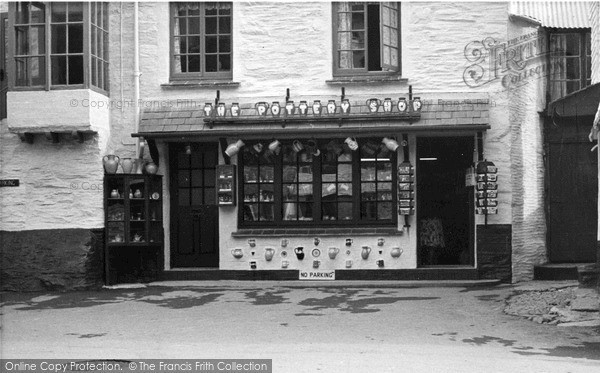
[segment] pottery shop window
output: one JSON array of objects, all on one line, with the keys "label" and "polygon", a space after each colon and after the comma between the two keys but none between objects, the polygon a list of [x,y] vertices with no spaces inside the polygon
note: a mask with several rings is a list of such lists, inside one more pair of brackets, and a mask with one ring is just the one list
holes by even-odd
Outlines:
[{"label": "pottery shop window", "polygon": [[232,75],[232,2],[214,2],[212,3],[174,3],[171,7],[171,78],[175,80],[187,79],[231,79]]},{"label": "pottery shop window", "polygon": [[395,74],[400,74],[400,3],[392,2],[340,2],[333,3],[334,71],[334,76],[378,74],[384,75]]},{"label": "pottery shop window", "polygon": [[279,226],[298,226],[391,225],[395,224],[396,178],[395,172],[396,154],[388,150],[382,143],[382,139],[358,139],[349,138],[326,140],[298,140],[282,141],[280,148],[267,145],[279,142],[264,140],[246,144],[238,156],[239,166],[241,208],[239,221],[241,226],[272,226],[274,221]]},{"label": "pottery shop window", "polygon": [[[12,31],[11,44],[8,49],[13,78],[9,80],[10,87],[19,89],[30,88],[39,89],[44,88],[49,89],[80,88],[92,86],[104,91],[108,91],[108,3],[54,2],[43,3],[39,2],[9,3],[9,26]],[[97,71],[102,70],[100,79]]]},{"label": "pottery shop window", "polygon": [[591,84],[591,34],[589,30],[585,32],[570,32],[566,33],[550,32],[549,45],[550,66],[549,83],[551,101],[558,99],[578,90],[582,89]]}]

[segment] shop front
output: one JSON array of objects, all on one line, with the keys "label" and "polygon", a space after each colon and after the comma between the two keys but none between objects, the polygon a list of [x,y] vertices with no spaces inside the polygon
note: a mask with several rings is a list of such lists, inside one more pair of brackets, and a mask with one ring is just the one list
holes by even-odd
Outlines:
[{"label": "shop front", "polygon": [[411,98],[405,102],[389,100],[393,106],[369,105],[373,100],[349,102],[353,109],[347,112],[337,105],[332,113],[315,105],[296,113],[281,107],[281,112],[264,103],[235,105],[213,105],[208,108],[155,109],[144,112],[137,136],[145,138],[163,176],[163,279],[207,278],[256,279],[470,279],[489,278],[479,268],[494,266],[494,261],[502,261],[477,252],[479,247],[484,248],[488,215],[497,214],[498,199],[495,169],[489,167],[490,175],[478,174],[477,165],[492,162],[483,162],[483,141],[488,128],[487,101],[479,100],[448,112],[451,118],[434,113],[444,108]]}]

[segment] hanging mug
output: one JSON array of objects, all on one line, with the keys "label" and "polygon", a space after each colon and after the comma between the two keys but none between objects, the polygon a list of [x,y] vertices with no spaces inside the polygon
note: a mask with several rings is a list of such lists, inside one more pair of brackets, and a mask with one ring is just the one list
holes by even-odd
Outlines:
[{"label": "hanging mug", "polygon": [[375,98],[371,98],[366,101],[366,105],[368,106],[370,112],[373,113],[377,112],[380,105],[381,105],[381,101],[380,100]]},{"label": "hanging mug", "polygon": [[400,113],[405,113],[407,110],[407,103],[405,98],[404,97],[400,97],[398,102],[397,105],[398,109]]},{"label": "hanging mug", "polygon": [[347,137],[349,138],[346,138],[344,142],[345,142],[352,151],[356,151],[358,148],[358,143],[355,138]]},{"label": "hanging mug", "polygon": [[285,107],[286,111],[286,115],[290,116],[294,114],[295,112],[295,106],[293,101],[289,100],[286,103]]},{"label": "hanging mug", "polygon": [[275,117],[279,116],[280,114],[280,107],[279,102],[272,102],[271,109],[271,114]]},{"label": "hanging mug", "polygon": [[314,100],[312,107],[313,111],[313,113],[315,116],[319,116],[321,115],[321,111],[322,107],[320,101],[321,100]]},{"label": "hanging mug", "polygon": [[243,147],[245,145],[243,141],[242,140],[238,140],[238,141],[229,145],[225,151],[226,154],[230,157],[238,153],[242,146]]},{"label": "hanging mug", "polygon": [[384,137],[382,141],[383,144],[391,151],[395,151],[398,149],[399,145],[397,141],[396,140],[385,137]]},{"label": "hanging mug", "polygon": [[253,148],[257,154],[260,154],[262,152],[263,148],[264,147],[262,143],[256,143],[253,147]]},{"label": "hanging mug", "polygon": [[238,117],[240,113],[239,103],[232,103],[231,109],[230,109],[232,117]]},{"label": "hanging mug", "polygon": [[300,141],[298,140],[294,140],[293,145],[293,150],[297,153],[301,152],[304,148],[304,147]]},{"label": "hanging mug", "polygon": [[212,112],[213,108],[211,103],[206,103],[205,102],[204,113],[206,117],[210,117],[212,114]]},{"label": "hanging mug", "polygon": [[233,256],[238,259],[242,257],[243,257],[243,252],[241,248],[236,248],[231,250]]},{"label": "hanging mug", "polygon": [[349,114],[350,112],[351,106],[349,100],[350,99],[343,99],[341,105],[342,114]]},{"label": "hanging mug", "polygon": [[257,111],[259,116],[265,116],[269,107],[269,105],[265,102],[259,102],[255,104],[255,107]]},{"label": "hanging mug", "polygon": [[305,255],[303,251],[304,248],[302,247],[296,247],[294,250],[295,253],[298,259],[299,260],[303,260]]},{"label": "hanging mug", "polygon": [[279,140],[273,140],[268,146],[269,151],[275,154],[279,154],[279,153],[281,149],[281,144]]},{"label": "hanging mug", "polygon": [[390,252],[390,255],[394,258],[399,258],[401,255],[403,251],[398,247],[393,247]]},{"label": "hanging mug", "polygon": [[329,100],[327,106],[327,112],[330,116],[331,115],[335,114],[336,110],[337,106],[336,108],[335,100]]},{"label": "hanging mug", "polygon": [[391,112],[392,110],[392,102],[391,98],[385,98],[383,102],[383,108],[384,112]]},{"label": "hanging mug", "polygon": [[320,151],[316,142],[317,141],[312,140],[308,140],[310,141],[307,141],[307,152],[313,155],[314,156],[319,156],[321,152]]},{"label": "hanging mug", "polygon": [[299,105],[298,106],[299,114],[302,115],[307,115],[308,106],[306,101],[300,101]]}]

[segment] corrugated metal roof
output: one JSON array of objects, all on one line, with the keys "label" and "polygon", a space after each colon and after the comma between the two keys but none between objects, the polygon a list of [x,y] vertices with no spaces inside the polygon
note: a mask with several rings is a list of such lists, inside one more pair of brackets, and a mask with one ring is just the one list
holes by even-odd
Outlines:
[{"label": "corrugated metal roof", "polygon": [[516,15],[529,18],[540,23],[542,27],[563,28],[587,28],[591,27],[590,17],[590,7],[593,2],[585,1],[574,1],[570,2],[564,1],[551,1],[547,2],[539,1],[514,1],[510,3],[510,13]]}]

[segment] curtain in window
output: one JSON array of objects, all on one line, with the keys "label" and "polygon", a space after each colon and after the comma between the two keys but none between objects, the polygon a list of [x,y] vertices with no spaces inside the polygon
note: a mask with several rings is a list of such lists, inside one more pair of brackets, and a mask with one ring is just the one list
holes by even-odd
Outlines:
[{"label": "curtain in window", "polygon": [[567,52],[567,36],[556,34],[551,36],[551,63],[550,67],[551,79],[551,88],[550,86],[552,100],[560,98],[567,94],[567,72],[566,68],[567,64],[567,60],[566,56]]},{"label": "curtain in window", "polygon": [[346,2],[342,3],[338,3],[337,6],[338,27],[337,32],[337,46],[339,62],[339,68],[346,69],[354,68],[353,60],[353,56],[351,51],[352,47],[352,22],[351,4]]}]

